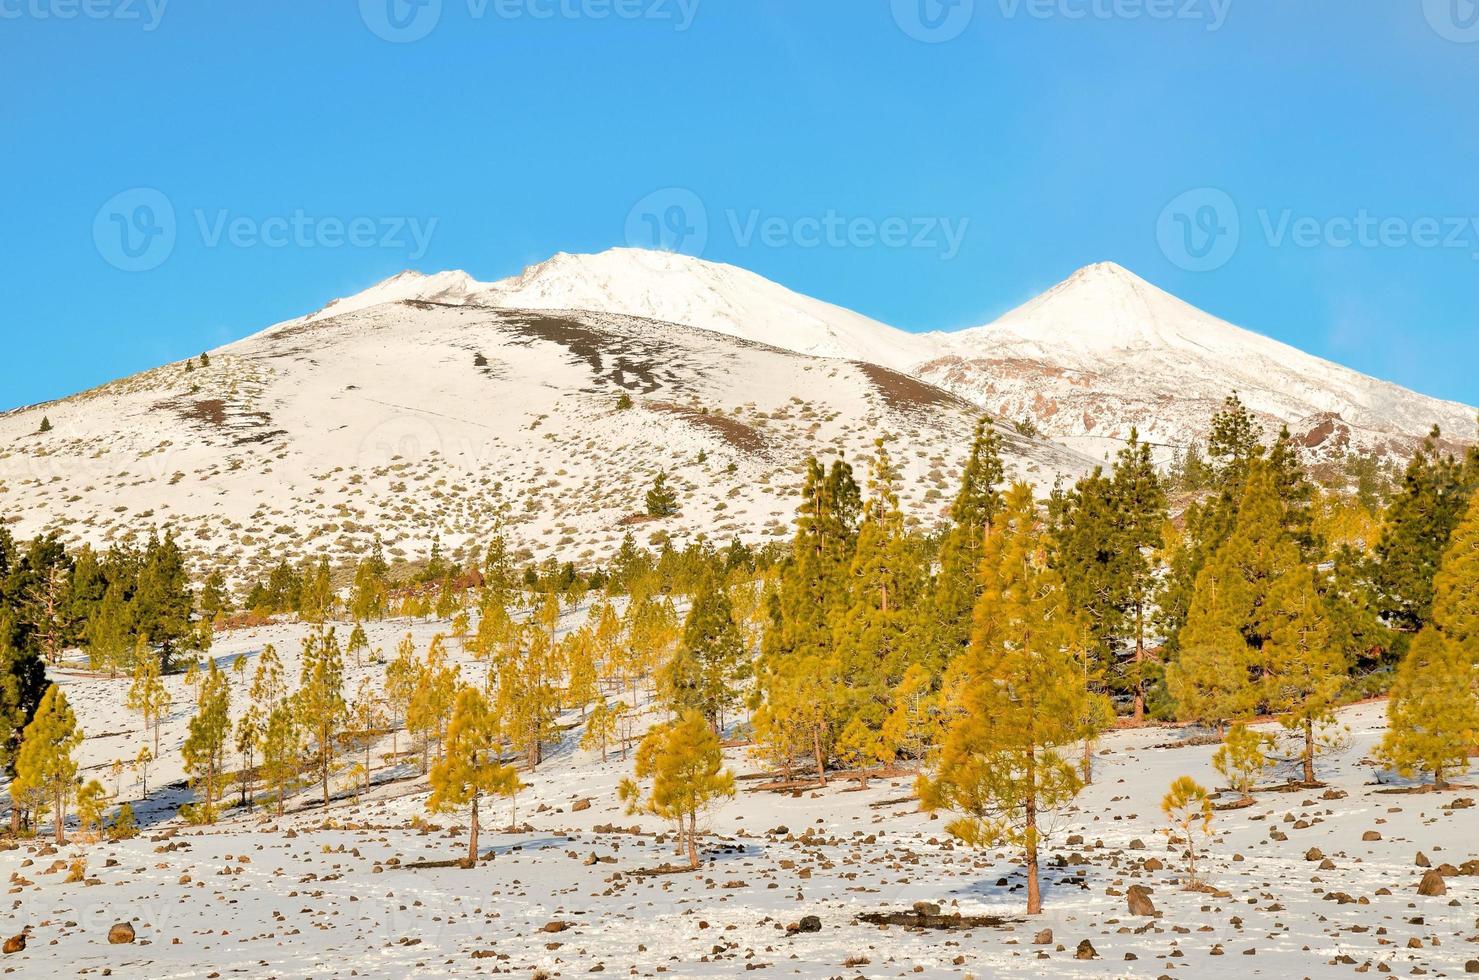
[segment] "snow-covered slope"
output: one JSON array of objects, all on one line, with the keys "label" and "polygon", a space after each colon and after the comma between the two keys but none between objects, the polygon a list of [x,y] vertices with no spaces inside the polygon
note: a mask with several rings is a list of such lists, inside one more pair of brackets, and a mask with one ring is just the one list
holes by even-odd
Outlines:
[{"label": "snow-covered slope", "polygon": [[[293,320],[214,352],[207,367],[172,364],[68,399],[0,416],[0,511],[25,535],[50,527],[99,544],[167,523],[177,529],[201,565],[275,562],[278,553],[353,557],[379,534],[391,556],[422,557],[439,534],[445,548],[482,544],[497,525],[533,555],[592,561],[610,553],[628,530],[644,543],[660,532],[680,542],[701,534],[718,543],[788,536],[804,458],[843,452],[861,469],[877,435],[892,435],[911,516],[936,522],[953,493],[977,411],[958,397],[877,365],[808,356],[689,327],[607,313],[507,310],[413,299],[364,307],[364,294],[333,306],[345,312]],[[1013,471],[1040,484],[1084,471],[1090,462],[1056,445],[1006,434]],[[666,471],[679,494],[681,514],[661,521],[645,521],[645,493],[658,471]],[[449,294],[466,280],[403,276],[373,289],[372,296]],[[43,415],[55,428],[38,433]]]},{"label": "snow-covered slope", "polygon": [[[1204,437],[1208,418],[1235,389],[1272,431],[1286,422],[1316,462],[1359,448],[1404,457],[1435,422],[1453,439],[1472,437],[1474,410],[1377,381],[1207,315],[1114,265],[1093,265],[988,326],[951,334],[912,335],[798,294],[743,270],[671,254],[617,249],[594,256],[559,255],[511,279],[487,285],[461,272],[406,273],[218,350],[205,370],[173,364],[64,400],[0,415],[0,511],[22,534],[53,526],[99,543],[168,523],[186,531],[199,559],[228,563],[281,552],[352,554],[379,532],[395,554],[418,555],[440,533],[449,544],[471,543],[501,520],[530,552],[592,558],[610,551],[623,534],[771,538],[787,534],[799,468],[806,455],[843,451],[861,465],[878,433],[894,434],[912,516],[926,523],[938,517],[950,495],[975,414],[982,408],[1007,424],[1031,420],[1046,439],[1009,438],[1014,472],[1041,485],[1075,476],[1116,449],[1133,425],[1163,453]],[[647,484],[659,469],[669,470],[685,502],[681,516],[648,527],[637,522]],[[636,399],[632,411],[615,409],[622,392]],[[55,429],[36,432],[43,414]]]},{"label": "snow-covered slope", "polygon": [[900,369],[918,361],[923,339],[856,313],[794,292],[744,269],[669,252],[616,248],[594,255],[560,254],[477,293],[473,300],[484,305],[531,309],[584,309],[620,313],[688,325],[815,356],[860,360]]},{"label": "snow-covered slope", "polygon": [[331,306],[330,312],[390,299],[423,299],[525,309],[585,309],[681,323],[801,353],[881,364],[951,390],[1004,420],[1033,422],[1043,434],[1099,459],[1112,455],[1133,427],[1158,446],[1161,459],[1205,436],[1207,421],[1229,393],[1236,390],[1272,434],[1287,423],[1313,463],[1337,461],[1353,449],[1403,459],[1436,423],[1456,445],[1474,437],[1474,409],[1436,399],[1364,375],[1211,316],[1110,262],[1089,266],[987,326],[950,333],[912,334],[800,294],[739,268],[670,253],[619,248],[593,255],[560,254],[496,284],[478,284],[461,272],[429,277],[408,273]]},{"label": "snow-covered slope", "polygon": [[1234,389],[1271,431],[1286,422],[1314,460],[1341,458],[1347,450],[1360,449],[1402,457],[1437,423],[1451,438],[1472,439],[1476,413],[1468,406],[1436,399],[1369,377],[1213,317],[1110,262],[1079,269],[1066,280],[986,326],[932,337],[944,350],[913,366],[913,374],[965,396],[1003,419],[1031,418],[1044,433],[1097,457],[1114,450],[1132,427],[1169,452],[1204,436],[1208,418]]}]

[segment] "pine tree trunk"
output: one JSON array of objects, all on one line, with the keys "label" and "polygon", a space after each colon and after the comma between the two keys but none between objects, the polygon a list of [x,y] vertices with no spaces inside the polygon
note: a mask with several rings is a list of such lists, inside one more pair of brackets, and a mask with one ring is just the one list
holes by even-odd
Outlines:
[{"label": "pine tree trunk", "polygon": [[690,862],[690,869],[697,869],[699,866],[699,859],[696,847],[696,812],[689,813],[688,840],[688,851]]},{"label": "pine tree trunk", "polygon": [[1035,778],[1035,751],[1030,747],[1027,754],[1026,774],[1028,786],[1025,801],[1025,832],[1026,870],[1028,891],[1027,904],[1027,915],[1041,914],[1042,906],[1039,879],[1039,872],[1037,830],[1037,808]]},{"label": "pine tree trunk", "polygon": [[827,784],[825,764],[821,742],[821,738],[820,729],[813,729],[813,742],[814,754],[818,777],[821,785],[825,787]]},{"label": "pine tree trunk", "polygon": [[1143,667],[1144,659],[1144,642],[1143,637],[1139,635],[1140,630],[1137,624],[1137,638],[1134,658],[1135,670],[1135,691],[1133,715],[1133,720],[1137,726],[1143,724],[1145,713],[1145,700]]},{"label": "pine tree trunk", "polygon": [[1305,741],[1303,759],[1304,782],[1311,786],[1316,782],[1314,766],[1314,745],[1313,720],[1306,718],[1305,723]]},{"label": "pine tree trunk", "polygon": [[1092,741],[1086,737],[1083,744],[1083,748],[1082,769],[1085,785],[1093,785],[1093,779]]},{"label": "pine tree trunk", "polygon": [[469,851],[467,862],[470,869],[476,867],[478,856],[479,826],[479,795],[475,793],[472,799],[472,804],[470,828]]},{"label": "pine tree trunk", "polygon": [[66,844],[65,833],[65,799],[66,787],[58,788],[56,796],[54,818],[55,842],[58,846]]}]

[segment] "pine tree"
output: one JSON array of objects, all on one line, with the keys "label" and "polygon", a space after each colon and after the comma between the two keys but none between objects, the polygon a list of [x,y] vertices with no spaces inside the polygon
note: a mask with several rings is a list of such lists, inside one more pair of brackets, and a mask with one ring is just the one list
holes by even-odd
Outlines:
[{"label": "pine tree", "polygon": [[498,727],[481,692],[474,687],[464,687],[458,692],[447,733],[447,752],[430,773],[431,794],[426,807],[432,812],[449,812],[471,805],[468,854],[463,867],[474,868],[478,859],[479,807],[481,796],[488,794],[508,795],[509,784],[518,782],[516,769],[500,764],[497,748]]},{"label": "pine tree", "polygon": [[845,766],[858,771],[861,788],[866,789],[868,785],[868,770],[873,766],[886,764],[885,747],[882,729],[886,724],[878,729],[873,728],[859,715],[855,715],[843,728],[837,740],[836,751]]},{"label": "pine tree", "polygon": [[273,791],[276,797],[276,814],[283,815],[288,788],[298,775],[303,738],[296,713],[291,702],[283,700],[268,713],[264,726],[261,745],[262,772],[265,785]]},{"label": "pine tree", "polygon": [[588,624],[569,634],[561,643],[561,656],[564,662],[567,681],[565,696],[566,705],[579,708],[583,720],[588,705],[597,698],[598,668],[595,658],[595,641],[593,628]]},{"label": "pine tree", "polygon": [[524,755],[531,771],[542,762],[544,745],[554,739],[559,697],[555,686],[556,668],[556,650],[549,631],[529,623],[525,629],[523,643],[516,642],[510,656],[501,664],[495,714],[502,721],[512,746]]},{"label": "pine tree", "polygon": [[1232,533],[1199,573],[1180,640],[1178,658],[1167,670],[1167,684],[1181,718],[1223,728],[1226,723],[1253,715],[1264,702],[1263,678],[1269,668],[1267,647],[1275,624],[1269,595],[1280,578],[1300,564],[1298,549],[1283,527],[1282,510],[1270,468],[1257,459],[1249,467],[1246,483]]},{"label": "pine tree", "polygon": [[72,755],[85,737],[61,688],[53,684],[48,688],[24,734],[15,762],[16,775],[10,788],[14,808],[29,810],[38,816],[44,808],[50,808],[53,818],[55,843],[65,844],[65,822],[68,805],[74,792],[78,767]]},{"label": "pine tree", "polygon": [[142,798],[148,798],[148,776],[149,768],[154,760],[154,756],[146,743],[140,749],[133,762],[133,767],[140,780]]},{"label": "pine tree", "polygon": [[676,715],[694,709],[702,713],[716,733],[722,732],[723,717],[739,703],[736,685],[744,674],[746,665],[745,651],[739,629],[734,621],[729,598],[721,583],[710,574],[699,589],[684,625],[678,650],[665,673],[670,703]]},{"label": "pine tree", "polygon": [[951,809],[963,814],[946,828],[969,846],[988,847],[1004,843],[1023,849],[1028,881],[1027,914],[1041,912],[1038,853],[1043,815],[1068,803],[1081,790],[1082,778],[1060,750],[1091,735],[1083,720],[1097,716],[1088,703],[1094,696],[1083,686],[1078,655],[1085,641],[1085,629],[1070,607],[1062,581],[1047,563],[1048,537],[1039,520],[1030,487],[1020,483],[1010,490],[999,525],[987,540],[981,566],[982,596],[975,609],[972,646],[950,664],[946,688],[953,715],[934,778],[920,777],[921,802],[927,810]]},{"label": "pine tree", "polygon": [[105,787],[97,779],[92,779],[78,788],[76,795],[76,807],[78,819],[78,832],[81,837],[88,840],[96,840],[101,834],[107,797]]},{"label": "pine tree", "polygon": [[52,431],[52,424],[47,416],[43,416],[37,431],[42,434]]},{"label": "pine tree", "polygon": [[754,712],[757,736],[763,740],[768,755],[790,773],[792,751],[801,738],[809,749],[820,783],[826,784],[826,762],[831,751],[834,723],[841,711],[838,666],[833,654],[835,624],[844,612],[850,594],[845,581],[857,545],[856,523],[862,500],[849,464],[838,459],[828,471],[813,457],[807,460],[795,537],[776,586],[766,599],[767,619],[757,671]]},{"label": "pine tree", "polygon": [[397,732],[403,723],[409,727],[408,718],[411,708],[421,667],[416,659],[414,642],[410,634],[406,634],[397,647],[397,655],[387,666],[384,684],[392,738],[391,759],[398,758]]},{"label": "pine tree", "polygon": [[136,590],[132,596],[131,607],[134,629],[137,635],[147,636],[160,650],[164,667],[168,668],[175,653],[179,651],[199,651],[208,648],[210,632],[195,629],[191,619],[194,603],[183,554],[171,532],[162,537],[151,536],[140,559]]},{"label": "pine tree", "polygon": [[1208,453],[1215,465],[1217,479],[1237,486],[1241,485],[1247,465],[1261,454],[1262,429],[1234,391],[1224,401],[1222,409],[1212,417],[1208,442]]},{"label": "pine tree", "polygon": [[1472,495],[1467,512],[1450,537],[1450,542],[1434,581],[1433,621],[1479,669],[1479,491]]},{"label": "pine tree", "polygon": [[1324,605],[1316,591],[1313,575],[1307,567],[1299,564],[1285,572],[1272,586],[1266,599],[1270,612],[1269,636],[1262,655],[1263,701],[1271,711],[1279,713],[1284,727],[1300,736],[1304,784],[1316,785],[1315,758],[1320,746],[1316,736],[1317,728],[1333,723],[1337,699],[1348,673],[1344,654],[1332,643],[1332,629]]},{"label": "pine tree", "polygon": [[224,577],[219,569],[213,569],[209,574],[202,588],[199,599],[201,613],[207,623],[212,623],[233,610],[233,604]]},{"label": "pine tree", "polygon": [[298,691],[294,695],[295,706],[302,729],[308,736],[312,767],[321,785],[323,805],[326,810],[329,805],[329,780],[333,770],[334,750],[347,710],[343,694],[344,669],[340,649],[333,629],[306,636],[302,644],[301,666]]},{"label": "pine tree", "polygon": [[[13,618],[0,605],[0,774],[13,774],[15,759],[25,726],[29,723],[47,688],[44,664],[36,653],[22,650],[12,641],[16,631]],[[17,828],[18,811],[13,810],[13,830]],[[3,542],[0,542],[0,557],[3,557]]]},{"label": "pine tree", "polygon": [[[681,842],[686,845],[690,870],[699,867],[697,844],[699,816],[723,799],[733,798],[735,790],[734,776],[724,768],[720,743],[705,718],[698,711],[688,711],[675,723],[655,728],[644,739],[637,752],[634,781],[625,780],[622,787],[622,797],[631,805],[675,821]],[[653,784],[645,802],[641,800],[637,783],[649,779]]]},{"label": "pine tree", "polygon": [[1436,430],[1413,456],[1406,470],[1401,488],[1386,511],[1383,532],[1374,552],[1372,579],[1381,619],[1403,634],[1414,634],[1432,622],[1435,577],[1454,530],[1466,508],[1469,491],[1458,463],[1450,456],[1441,454],[1436,445]]},{"label": "pine tree", "polygon": [[603,764],[607,759],[609,746],[616,736],[618,713],[603,697],[590,713],[584,733],[579,744],[581,749],[591,751],[599,747]]},{"label": "pine tree", "polygon": [[231,728],[229,713],[229,683],[213,660],[201,681],[197,711],[188,724],[188,733],[181,749],[185,771],[189,775],[197,802],[190,808],[189,815],[195,822],[214,823],[225,783],[225,767],[228,739]]},{"label": "pine tree", "polygon": [[1004,468],[1000,455],[1000,439],[991,420],[984,417],[977,422],[972,444],[962,475],[961,485],[951,506],[949,524],[941,542],[938,573],[932,595],[934,631],[939,649],[934,651],[932,670],[938,676],[948,661],[969,646],[973,611],[979,595],[980,582],[978,569],[986,535],[1002,504],[1000,485],[1004,478]]},{"label": "pine tree", "polygon": [[159,736],[161,723],[173,706],[173,699],[163,681],[159,658],[147,647],[147,643],[140,636],[135,653],[132,680],[127,696],[127,707],[141,715],[143,727],[153,732],[153,753],[156,758],[159,753]]},{"label": "pine tree", "polygon": [[1479,705],[1472,690],[1472,661],[1460,651],[1457,644],[1432,627],[1420,632],[1399,665],[1388,703],[1388,727],[1377,754],[1381,760],[1407,777],[1419,772],[1432,774],[1434,789],[1446,789],[1450,774],[1467,770],[1469,755],[1479,748]]},{"label": "pine tree", "polygon": [[883,439],[875,442],[875,455],[869,478],[869,495],[865,505],[847,581],[848,605],[833,627],[837,674],[842,680],[842,716],[848,719],[859,718],[874,734],[881,729],[890,707],[891,691],[920,652],[910,632],[911,606],[919,592],[920,569],[909,548],[896,490],[896,476]]},{"label": "pine tree", "polygon": [[1253,802],[1252,791],[1258,779],[1272,762],[1267,753],[1273,741],[1269,735],[1255,730],[1242,722],[1231,727],[1212,759],[1214,768],[1228,780],[1230,786],[1240,794],[1239,802],[1245,804]]},{"label": "pine tree", "polygon": [[85,629],[90,665],[94,671],[107,671],[110,677],[116,676],[135,648],[131,633],[133,627],[131,613],[120,581],[108,586],[100,604],[94,609]]},{"label": "pine tree", "polygon": [[1196,834],[1210,835],[1214,812],[1208,791],[1189,776],[1182,776],[1173,781],[1161,805],[1162,811],[1172,823],[1171,842],[1175,843],[1177,839],[1175,831],[1180,830],[1180,838],[1186,845],[1189,884],[1194,886],[1200,883],[1196,863]]},{"label": "pine tree", "polygon": [[646,496],[646,506],[648,516],[655,519],[665,518],[676,514],[678,510],[676,492],[667,485],[667,476],[665,472],[659,472],[655,477],[653,483]]},{"label": "pine tree", "polygon": [[1111,478],[1098,471],[1081,481],[1059,504],[1055,532],[1055,564],[1063,577],[1073,605],[1086,615],[1094,642],[1092,672],[1106,675],[1114,688],[1132,695],[1135,721],[1144,720],[1147,678],[1147,644],[1156,578],[1149,552],[1159,544],[1167,503],[1147,445],[1140,442],[1133,428],[1127,443],[1119,452]]},{"label": "pine tree", "polygon": [[364,754],[362,766],[363,772],[363,790],[368,791],[372,785],[373,769],[371,750],[386,721],[381,705],[382,699],[371,677],[367,676],[361,678],[354,698],[349,707],[349,717]]}]

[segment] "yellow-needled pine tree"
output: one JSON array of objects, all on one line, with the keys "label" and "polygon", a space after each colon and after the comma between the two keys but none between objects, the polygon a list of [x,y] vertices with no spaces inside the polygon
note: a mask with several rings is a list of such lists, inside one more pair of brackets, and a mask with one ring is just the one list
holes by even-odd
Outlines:
[{"label": "yellow-needled pine tree", "polygon": [[1017,484],[1010,492],[983,550],[981,595],[976,605],[971,646],[952,661],[946,676],[946,702],[951,719],[933,776],[920,777],[920,799],[927,810],[952,810],[962,815],[946,828],[961,841],[976,847],[1011,846],[1021,849],[1027,871],[1027,914],[1040,914],[1039,850],[1045,815],[1069,803],[1083,786],[1082,776],[1062,750],[1095,733],[1085,730],[1085,719],[1104,716],[1088,703],[1094,696],[1084,686],[1079,655],[1085,641],[1085,627],[1069,605],[1063,583],[1048,563],[1048,540],[1029,485]]},{"label": "yellow-needled pine tree", "polygon": [[500,764],[497,746],[498,726],[481,691],[471,686],[464,686],[458,692],[446,736],[446,752],[430,773],[431,794],[427,802],[428,811],[445,814],[470,805],[468,854],[463,867],[476,867],[480,824],[480,799],[487,794],[505,795],[508,783],[519,779],[513,767]]},{"label": "yellow-needled pine tree", "polygon": [[[702,813],[735,794],[734,775],[724,768],[720,742],[701,712],[689,710],[676,722],[654,728],[644,739],[637,752],[634,780],[623,780],[621,795],[633,810],[643,810],[674,821],[682,845],[686,847],[690,869],[699,867],[697,844],[699,818]],[[652,781],[647,799],[642,798],[640,782]]]},{"label": "yellow-needled pine tree", "polygon": [[1179,655],[1167,669],[1167,685],[1182,720],[1200,722],[1223,731],[1228,723],[1253,716],[1266,704],[1263,679],[1269,667],[1268,647],[1276,621],[1269,595],[1281,577],[1301,564],[1298,547],[1284,526],[1284,511],[1270,466],[1259,457],[1247,463],[1247,477],[1232,531],[1196,577],[1188,613],[1178,639]]},{"label": "yellow-needled pine tree", "polygon": [[1253,803],[1252,793],[1259,777],[1272,762],[1268,754],[1273,739],[1268,734],[1254,730],[1246,724],[1238,723],[1231,727],[1212,759],[1214,768],[1228,780],[1230,786],[1240,794],[1238,802],[1244,804]]},{"label": "yellow-needled pine tree", "polygon": [[1388,727],[1377,753],[1382,761],[1405,776],[1423,773],[1432,774],[1434,789],[1446,789],[1451,775],[1467,770],[1469,755],[1479,747],[1479,706],[1472,687],[1473,665],[1457,643],[1432,626],[1417,634],[1399,665],[1387,705]]},{"label": "yellow-needled pine tree", "polygon": [[187,736],[182,747],[182,757],[196,800],[185,812],[193,823],[214,823],[218,814],[218,804],[224,794],[226,781],[225,770],[231,726],[229,714],[229,686],[226,676],[212,659],[208,670],[203,674],[197,694],[197,713],[189,720]]},{"label": "yellow-needled pine tree", "polygon": [[74,795],[78,766],[72,755],[83,740],[83,733],[61,688],[53,684],[47,689],[31,721],[25,728],[15,762],[15,777],[9,786],[14,806],[29,810],[33,816],[33,825],[44,809],[50,809],[53,821],[55,843],[65,844],[65,824],[68,805]]},{"label": "yellow-needled pine tree", "polygon": [[1196,863],[1196,837],[1198,833],[1210,837],[1214,811],[1209,792],[1189,776],[1181,776],[1172,783],[1161,804],[1161,809],[1173,826],[1167,836],[1173,845],[1178,839],[1176,832],[1180,832],[1180,840],[1185,843],[1188,866],[1188,887],[1196,887],[1201,883]]},{"label": "yellow-needled pine tree", "polygon": [[1270,711],[1278,714],[1284,727],[1298,738],[1304,784],[1316,785],[1316,754],[1326,745],[1320,735],[1321,730],[1334,724],[1337,699],[1348,675],[1346,658],[1332,638],[1332,629],[1325,605],[1318,594],[1311,569],[1299,563],[1280,576],[1268,593],[1269,636],[1264,648],[1262,677],[1263,701]]}]

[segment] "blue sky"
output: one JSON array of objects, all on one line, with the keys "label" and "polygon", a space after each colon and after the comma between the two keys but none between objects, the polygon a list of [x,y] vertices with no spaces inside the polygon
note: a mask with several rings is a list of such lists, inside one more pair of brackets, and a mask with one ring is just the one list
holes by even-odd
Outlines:
[{"label": "blue sky", "polygon": [[0,407],[41,401],[209,348],[411,267],[499,278],[559,251],[593,251],[653,236],[909,329],[953,328],[985,322],[1087,263],[1112,259],[1209,311],[1356,368],[1440,396],[1479,404],[1479,11],[1467,0],[960,0],[578,0],[263,0],[243,4],[149,0],[0,0],[0,128],[0,286],[8,356],[0,361]]}]

